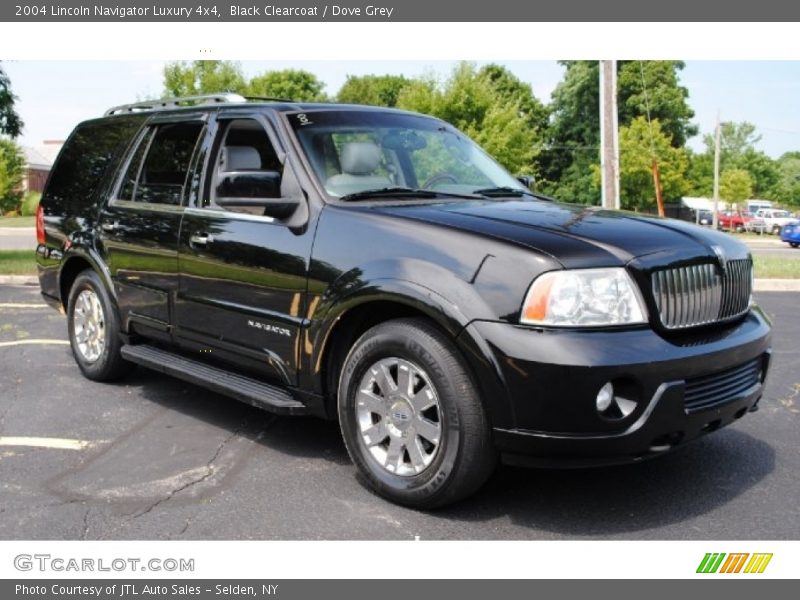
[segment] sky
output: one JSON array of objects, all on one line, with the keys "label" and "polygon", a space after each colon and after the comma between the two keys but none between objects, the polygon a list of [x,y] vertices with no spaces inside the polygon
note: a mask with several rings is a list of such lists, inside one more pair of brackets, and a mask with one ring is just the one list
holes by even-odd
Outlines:
[{"label": "sky", "polygon": [[[26,124],[21,143],[35,146],[45,140],[64,139],[77,122],[102,115],[109,107],[161,95],[163,61],[4,61],[0,64],[11,80],[12,90],[18,97],[18,110]],[[690,140],[689,145],[696,150],[703,149],[702,134],[713,131],[718,112],[722,121],[748,121],[754,124],[762,138],[757,147],[775,158],[787,151],[800,150],[800,61],[686,61],[686,67],[680,74],[680,81],[689,91],[689,103],[695,112],[694,122],[699,125],[701,134]],[[243,70],[249,76],[271,69],[298,68],[313,71],[326,85],[325,91],[333,96],[349,75],[380,74],[402,74],[410,77],[431,73],[444,80],[456,65],[455,61],[243,61]],[[549,102],[551,94],[563,75],[563,68],[554,61],[495,61],[506,66],[523,81],[530,83],[535,94],[542,101]]]}]

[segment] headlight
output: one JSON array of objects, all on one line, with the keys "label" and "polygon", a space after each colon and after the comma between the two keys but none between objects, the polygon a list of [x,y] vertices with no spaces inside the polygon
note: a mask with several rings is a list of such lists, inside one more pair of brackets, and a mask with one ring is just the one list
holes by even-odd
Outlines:
[{"label": "headlight", "polygon": [[647,323],[646,310],[637,286],[624,268],[588,269],[545,272],[533,282],[524,301],[520,319],[522,323],[536,325],[575,327],[625,325]]}]

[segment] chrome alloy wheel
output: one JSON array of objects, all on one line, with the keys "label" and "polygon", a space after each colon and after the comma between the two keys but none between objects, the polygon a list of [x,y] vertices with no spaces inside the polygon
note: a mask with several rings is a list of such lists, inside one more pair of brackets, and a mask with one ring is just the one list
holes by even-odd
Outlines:
[{"label": "chrome alloy wheel", "polygon": [[105,346],[105,316],[98,296],[93,290],[85,289],[76,298],[72,317],[74,336],[77,348],[84,360],[90,363],[97,361],[103,353]]},{"label": "chrome alloy wheel", "polygon": [[371,366],[361,379],[355,401],[357,421],[362,440],[374,460],[388,472],[402,476],[414,476],[425,470],[432,462],[441,446],[442,414],[437,393],[425,371],[407,360],[392,357],[382,359]]}]

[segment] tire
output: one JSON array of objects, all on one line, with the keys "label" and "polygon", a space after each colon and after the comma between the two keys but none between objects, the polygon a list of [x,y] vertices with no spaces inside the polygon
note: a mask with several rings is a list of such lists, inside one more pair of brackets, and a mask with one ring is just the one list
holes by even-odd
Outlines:
[{"label": "tire", "polygon": [[338,414],[343,437],[350,457],[369,486],[382,496],[396,503],[419,509],[431,509],[455,502],[475,492],[491,475],[498,460],[491,438],[491,429],[474,381],[453,343],[435,327],[420,319],[400,319],[377,325],[362,335],[349,352],[341,373],[338,391]]},{"label": "tire", "polygon": [[737,233],[743,233],[745,230],[744,226],[742,225],[737,225],[735,229]]},{"label": "tire", "polygon": [[92,270],[88,269],[80,273],[75,280],[69,292],[67,313],[68,333],[73,356],[84,376],[93,381],[110,381],[117,380],[131,370],[133,365],[122,358],[120,352],[122,344],[119,334],[120,330],[118,317],[100,277]]},{"label": "tire", "polygon": [[789,245],[793,248],[798,248],[799,245],[800,247],[800,243],[796,242],[790,242]]},{"label": "tire", "polygon": [[777,225],[774,225],[772,229],[772,234],[777,235],[779,235],[781,232],[781,226]]}]

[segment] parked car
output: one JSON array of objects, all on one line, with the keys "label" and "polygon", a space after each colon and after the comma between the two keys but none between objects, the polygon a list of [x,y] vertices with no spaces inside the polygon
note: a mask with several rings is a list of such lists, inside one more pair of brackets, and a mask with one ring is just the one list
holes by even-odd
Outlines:
[{"label": "parked car", "polygon": [[338,420],[350,457],[371,487],[389,500],[421,509],[444,505],[471,494],[487,480],[499,458],[513,464],[573,467],[634,462],[657,456],[737,420],[759,406],[770,358],[770,324],[752,300],[752,260],[747,248],[730,236],[678,221],[556,202],[532,192],[453,126],[438,119],[387,108],[289,102],[248,102],[237,96],[212,96],[128,104],[77,126],[58,157],[37,212],[37,264],[43,298],[66,315],[68,335],[77,366],[90,380],[110,382],[140,364],[281,415],[309,415]]},{"label": "parked car", "polygon": [[781,240],[788,243],[793,248],[800,246],[800,220],[794,220],[784,226],[781,231],[780,236]]},{"label": "parked car", "polygon": [[699,209],[695,217],[698,224],[705,226],[711,226],[713,223],[713,212],[709,210]]},{"label": "parked car", "polygon": [[782,227],[794,220],[789,212],[785,210],[773,209],[761,209],[756,212],[756,217],[762,220],[766,226],[766,230],[775,235],[780,234]]},{"label": "parked car", "polygon": [[720,229],[735,231],[741,233],[748,229],[748,224],[753,220],[754,216],[748,212],[725,211],[718,214],[718,225]]}]

